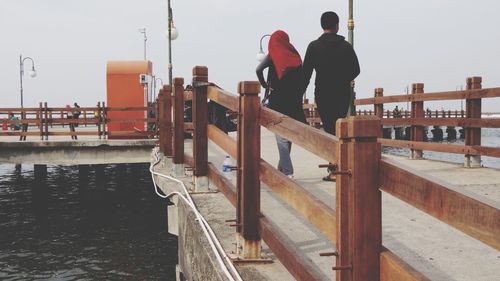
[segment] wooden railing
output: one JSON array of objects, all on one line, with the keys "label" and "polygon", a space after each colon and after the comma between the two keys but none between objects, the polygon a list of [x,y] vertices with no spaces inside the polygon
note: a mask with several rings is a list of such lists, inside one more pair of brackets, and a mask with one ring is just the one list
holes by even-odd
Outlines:
[{"label": "wooden railing", "polygon": [[[173,158],[174,165],[188,165],[192,167],[196,185],[208,177],[236,208],[236,219],[234,225],[243,249],[239,254],[242,259],[260,259],[260,239],[262,238],[292,275],[299,280],[319,280],[323,274],[293,244],[276,223],[267,219],[265,213],[273,210],[260,209],[260,181],[264,183],[284,201],[292,207],[336,245],[337,252],[323,254],[327,256],[336,256],[334,268],[337,280],[429,280],[382,245],[381,190],[401,200],[410,204],[494,248],[500,250],[500,204],[488,202],[461,189],[405,167],[381,156],[380,142],[381,124],[387,121],[376,116],[358,116],[340,120],[336,123],[338,136],[333,136],[267,108],[260,107],[258,94],[260,90],[259,82],[239,82],[237,96],[208,83],[208,71],[206,67],[194,67],[192,91],[185,91],[182,78],[174,78],[174,89],[169,88],[162,94],[173,101],[160,108],[160,116],[169,116],[173,110],[173,121],[166,118],[160,119],[160,150]],[[297,183],[285,176],[260,157],[260,131],[259,124],[293,142],[337,167],[336,202],[333,210]],[[233,111],[238,112],[238,128],[236,140],[206,121],[207,98]],[[208,159],[207,144],[209,139],[237,160],[237,178],[235,187]],[[184,154],[184,99],[189,95],[193,96],[193,155]],[[477,99],[484,97],[498,96],[498,89],[460,91],[460,97]],[[412,98],[401,96],[417,103],[422,101],[424,95],[416,95]],[[169,129],[173,125],[173,136],[161,132]],[[381,113],[380,101],[376,99],[377,113]],[[418,125],[423,124],[422,119],[413,119]],[[478,120],[479,125],[486,125],[488,121]],[[458,93],[448,93],[448,97],[455,97]],[[434,100],[441,96],[431,95]],[[477,116],[468,112],[472,119]],[[419,112],[416,104],[414,112]]]},{"label": "wooden railing", "polygon": [[[26,140],[26,136],[39,136],[41,140],[48,140],[50,136],[71,136],[75,138],[78,136],[96,136],[100,139],[104,139],[110,137],[122,137],[122,136],[151,138],[157,136],[158,127],[157,106],[143,107],[106,107],[104,102],[99,102],[96,107],[82,107],[78,108],[56,107],[48,107],[47,103],[40,103],[39,108],[0,108],[0,136],[19,136],[19,140]],[[108,127],[110,123],[134,123],[141,122],[147,125],[147,129],[139,128],[135,128],[129,131],[110,131]],[[148,114],[155,117],[141,118],[110,117],[110,112],[144,112],[144,115]],[[78,118],[73,117],[77,111],[81,112]],[[67,131],[59,129],[67,127]],[[90,127],[82,130],[81,127]]]},{"label": "wooden railing", "polygon": [[[480,156],[500,157],[500,147],[487,147],[481,145],[481,128],[500,128],[500,118],[482,118],[482,99],[500,97],[500,88],[482,89],[482,77],[467,78],[467,89],[463,91],[424,93],[424,85],[420,83],[412,84],[412,94],[404,95],[384,96],[382,87],[375,89],[375,98],[357,99],[355,105],[374,105],[374,115],[379,117],[383,126],[411,126],[410,137],[409,141],[386,139],[378,139],[381,144],[386,146],[409,148],[412,158],[422,158],[422,150],[427,150],[440,152],[462,154],[466,157],[465,162],[467,167],[479,166],[481,161]],[[456,126],[463,127],[465,132],[465,145],[430,143],[424,142],[424,126]],[[465,113],[459,112],[455,113],[443,111],[434,113],[424,110],[424,101],[442,101],[444,100],[465,100],[466,108]],[[384,112],[384,103],[411,102],[411,117],[401,118],[390,118],[390,112]]]}]

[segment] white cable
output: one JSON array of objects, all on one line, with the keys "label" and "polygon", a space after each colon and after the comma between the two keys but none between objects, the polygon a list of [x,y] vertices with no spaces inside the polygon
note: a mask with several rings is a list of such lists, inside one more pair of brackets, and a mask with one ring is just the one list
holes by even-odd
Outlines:
[{"label": "white cable", "polygon": [[[226,254],[215,234],[209,224],[199,212],[196,207],[184,183],[177,179],[154,171],[153,168],[160,162],[160,158],[158,156],[159,149],[154,147],[153,151],[155,159],[155,162],[150,165],[150,171],[155,189],[157,195],[163,198],[168,198],[174,195],[177,195],[182,198],[193,211],[195,214],[197,219],[201,226],[204,233],[208,240],[213,252],[214,252],[219,263],[222,269],[226,275],[230,280],[234,280],[243,281],[240,276],[238,272],[234,266],[231,260]],[[185,195],[179,192],[173,192],[166,195],[160,194],[155,180],[154,175],[171,180],[180,184],[185,192]],[[232,275],[228,270],[227,265],[229,265]],[[226,261],[226,263],[223,261],[221,255],[223,256]]]}]

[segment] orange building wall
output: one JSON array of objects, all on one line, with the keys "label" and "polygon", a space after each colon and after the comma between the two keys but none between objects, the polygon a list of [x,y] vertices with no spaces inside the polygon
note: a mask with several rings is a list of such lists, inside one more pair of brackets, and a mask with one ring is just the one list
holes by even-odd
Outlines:
[{"label": "orange building wall", "polygon": [[[140,84],[139,79],[140,74],[146,74],[151,75],[152,71],[152,63],[149,61],[108,61],[107,66],[107,106],[112,107],[120,106],[135,107],[147,106],[147,94],[144,93],[144,86]],[[108,124],[109,138],[131,138],[135,135],[116,136],[118,135],[113,136],[113,132],[134,131],[144,131],[146,128],[146,122],[130,122],[122,123],[110,122]],[[116,111],[110,111],[107,118],[146,118],[146,111],[126,111],[122,112]]]}]

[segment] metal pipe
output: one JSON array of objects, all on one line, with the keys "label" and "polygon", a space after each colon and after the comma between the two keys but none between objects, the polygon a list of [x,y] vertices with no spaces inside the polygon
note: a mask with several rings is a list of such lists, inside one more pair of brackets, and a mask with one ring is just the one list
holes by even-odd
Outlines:
[{"label": "metal pipe", "polygon": [[172,85],[172,48],[171,43],[172,39],[171,36],[172,22],[173,14],[172,16],[171,2],[172,1],[168,0],[168,57],[169,61],[168,65],[169,81],[169,85]]}]

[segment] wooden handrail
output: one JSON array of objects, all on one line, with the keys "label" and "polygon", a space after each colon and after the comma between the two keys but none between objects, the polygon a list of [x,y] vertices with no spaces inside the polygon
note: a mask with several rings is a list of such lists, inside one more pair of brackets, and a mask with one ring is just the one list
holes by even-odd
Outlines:
[{"label": "wooden handrail", "polygon": [[[375,213],[380,207],[379,189],[415,206],[458,229],[495,248],[500,249],[500,237],[494,237],[500,230],[500,205],[495,202],[489,202],[455,187],[386,159],[379,160],[380,144],[405,147],[415,150],[431,150],[472,155],[483,155],[500,157],[500,148],[484,147],[477,145],[447,145],[422,142],[423,138],[416,138],[412,141],[396,141],[377,138],[380,133],[381,125],[410,125],[414,127],[413,134],[423,133],[421,125],[462,126],[467,128],[500,127],[500,118],[463,118],[463,113],[455,113],[456,119],[451,119],[452,111],[440,112],[438,116],[430,118],[423,110],[423,100],[478,99],[489,97],[500,97],[500,88],[477,89],[482,79],[475,77],[470,80],[477,84],[475,89],[457,92],[429,93],[423,94],[423,84],[415,84],[415,94],[383,98],[383,90],[379,89],[377,98],[367,99],[378,106],[374,111],[363,111],[365,115],[384,116],[383,102],[411,101],[413,110],[404,114],[404,118],[381,118],[381,122],[373,116],[351,118],[337,123],[338,138],[299,122],[268,108],[261,107],[250,112],[258,111],[260,125],[330,162],[338,165],[336,208],[341,208],[335,211],[261,159],[259,165],[259,178],[286,203],[291,206],[344,252],[337,257],[337,266],[349,266],[348,262],[366,265],[364,269],[356,268],[362,274],[370,272],[378,275],[378,269],[373,269],[374,265],[380,267],[380,280],[429,280],[375,240],[381,235],[381,224]],[[290,245],[277,226],[271,225],[261,216],[260,221],[262,229],[261,235],[292,275],[299,279],[317,278],[315,266],[310,264]],[[213,125],[208,125],[206,136],[239,162],[236,168],[245,170],[241,162],[242,141],[250,141],[239,131],[237,141]],[[238,187],[234,187],[213,164],[208,163],[208,176],[236,208],[242,208],[235,191],[241,192],[241,170],[237,179]],[[207,98],[233,111],[239,111],[242,102],[236,96],[206,81],[201,87],[206,87]],[[184,163],[192,165],[200,160],[184,155]],[[377,245],[368,252],[377,254],[366,256],[367,245]],[[357,212],[369,214],[371,218],[351,215]],[[304,110],[314,109],[315,104],[306,104]],[[252,115],[239,113],[239,126],[243,126],[241,116]],[[465,214],[455,214],[458,208],[463,208]],[[252,94],[257,93],[252,83]],[[307,115],[312,121],[316,117]],[[361,158],[352,160],[353,155]],[[356,212],[351,209],[356,204]],[[245,210],[253,207],[251,203]],[[187,91],[182,91],[185,98]]]},{"label": "wooden handrail", "polygon": [[[335,163],[337,158],[337,152],[338,138],[323,131],[313,128],[310,126],[297,121],[292,118],[265,107],[261,107],[261,116],[260,123],[262,126],[300,146],[318,156],[332,163]],[[332,147],[329,149],[324,150],[327,147]]]},{"label": "wooden handrail", "polygon": [[456,186],[451,185],[428,175],[417,171],[388,158],[383,158],[380,162],[380,189],[450,225],[494,248],[500,251],[500,207],[500,203],[483,198]]},{"label": "wooden handrail", "polygon": [[470,99],[491,98],[500,97],[500,87],[495,88],[491,88],[470,90],[437,92],[431,93],[427,93],[420,95],[396,95],[380,97],[357,99],[355,101],[355,105],[369,105],[389,103],[411,102],[414,101],[428,101],[451,100]]}]

